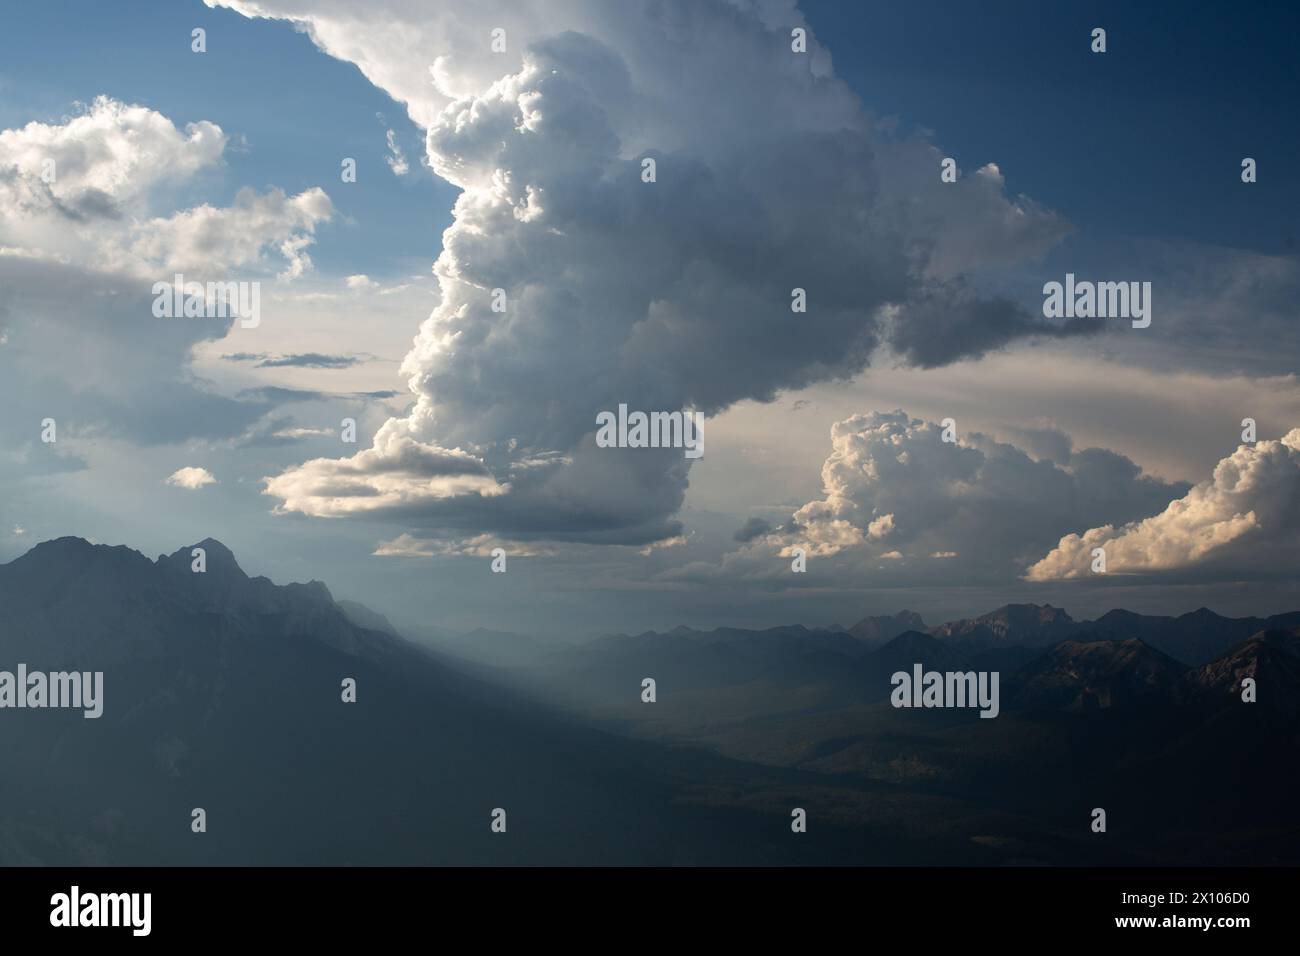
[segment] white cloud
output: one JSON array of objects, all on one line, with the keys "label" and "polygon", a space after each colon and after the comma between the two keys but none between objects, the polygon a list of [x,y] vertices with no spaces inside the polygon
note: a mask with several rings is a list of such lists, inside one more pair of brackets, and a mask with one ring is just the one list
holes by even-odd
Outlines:
[{"label": "white cloud", "polygon": [[[874,125],[814,39],[807,55],[788,54],[790,26],[804,22],[793,3],[693,0],[610,4],[593,0],[433,5],[412,0],[381,0],[362,9],[336,0],[207,0],[245,14],[292,19],[326,52],[355,64],[425,129],[429,166],[461,191],[435,267],[442,298],[402,366],[417,400],[399,426],[408,440],[432,450],[470,447],[508,492],[485,504],[474,488],[459,519],[444,494],[422,496],[428,529],[474,520],[481,531],[629,544],[675,537],[688,468],[678,457],[589,448],[596,413],[625,401],[637,408],[722,410],[732,403],[859,372],[882,341],[899,338],[899,354],[923,364],[941,364],[1046,330],[1038,319],[1001,300],[983,301],[971,284],[946,284],[961,270],[1008,264],[1038,255],[1065,232],[1062,220],[1028,200],[1006,198],[997,168],[989,167],[942,193],[935,149],[926,139],[899,140]],[[316,460],[271,481],[268,489],[294,496],[282,506],[315,514],[386,512],[415,499],[393,496],[386,476],[361,493],[366,474],[385,475],[372,450],[365,459]],[[335,472],[354,488],[346,508],[327,496],[297,494],[304,483],[328,485]],[[795,285],[809,290],[809,313],[792,320],[789,298]],[[641,182],[641,159],[649,152],[658,162],[656,183]],[[505,28],[509,54],[491,53],[490,31]],[[521,475],[512,465],[541,456],[555,464]],[[507,291],[507,311],[491,310],[492,289]],[[897,309],[915,300],[922,306],[900,321]]]},{"label": "white cloud", "polygon": [[375,556],[400,557],[431,557],[435,556],[492,557],[492,553],[497,547],[505,551],[507,557],[531,557],[555,554],[555,549],[543,545],[499,538],[488,534],[482,534],[470,538],[453,540],[421,538],[409,533],[403,533],[391,541],[381,542],[373,553]]},{"label": "white cloud", "polygon": [[275,248],[288,263],[280,278],[294,279],[312,267],[305,250],[314,240],[315,226],[333,216],[333,206],[325,191],[316,187],[291,197],[274,188],[260,194],[248,188],[238,192],[233,206],[221,208],[204,205],[142,224],[130,250],[135,260],[151,270],[201,270],[225,273],[234,268],[258,262],[267,248]]},{"label": "white cloud", "polygon": [[1296,537],[1300,531],[1300,427],[1278,440],[1262,440],[1253,445],[1243,445],[1219,462],[1211,478],[1200,483],[1152,517],[1117,527],[1107,524],[1063,537],[1054,549],[1026,571],[1027,580],[1044,581],[1086,578],[1092,576],[1093,548],[1104,548],[1107,574],[1136,574],[1185,570],[1211,565],[1211,570],[1225,569],[1234,576],[1258,572],[1293,573],[1300,564]]},{"label": "white cloud", "polygon": [[436,553],[433,546],[433,542],[417,538],[409,533],[403,533],[396,538],[379,544],[373,553],[376,556],[399,557],[431,557]]},{"label": "white cloud", "polygon": [[389,420],[376,435],[374,446],[343,462],[321,458],[310,460],[291,472],[266,479],[266,492],[281,499],[280,510],[335,517],[383,509],[395,512],[428,502],[464,495],[491,497],[509,492],[509,486],[498,484],[481,460],[461,450],[440,448],[413,441],[403,430],[401,421]]},{"label": "white cloud", "polygon": [[1047,546],[1083,517],[1120,513],[1135,518],[1151,515],[1188,486],[1167,483],[1146,475],[1129,459],[1105,449],[1074,449],[1067,435],[1059,435],[1057,461],[1034,457],[1018,446],[977,433],[959,434],[957,443],[942,442],[942,426],[895,411],[856,415],[835,424],[831,431],[832,451],[822,467],[823,496],[796,509],[787,522],[748,540],[744,547],[725,556],[721,565],[694,564],[665,573],[667,579],[707,581],[750,579],[801,587],[801,575],[789,575],[788,559],[798,547],[811,559],[823,559],[816,578],[821,584],[861,581],[863,569],[878,569],[882,560],[890,564],[888,583],[951,583],[957,574],[964,583],[1012,583]]},{"label": "white cloud", "polygon": [[345,284],[349,290],[360,291],[377,288],[378,284],[365,274],[356,274],[346,277]]},{"label": "white cloud", "polygon": [[[185,181],[201,170],[218,164],[228,138],[218,126],[206,121],[188,124],[182,134],[166,117],[143,106],[128,105],[101,95],[84,111],[60,124],[32,122],[21,128],[0,131],[0,209],[10,214],[54,212],[72,220],[122,215],[145,207],[152,190],[161,183]],[[46,174],[48,161],[53,161],[53,182]]]},{"label": "white cloud", "polygon": [[183,467],[175,472],[166,479],[166,483],[171,485],[189,490],[196,490],[208,485],[217,483],[216,478],[207,469],[199,467]]},{"label": "white cloud", "polygon": [[183,134],[161,113],[101,96],[82,112],[58,124],[32,122],[21,128],[0,131],[0,245],[23,250],[30,255],[102,271],[154,277],[162,270],[190,270],[218,273],[259,263],[268,249],[279,253],[288,263],[281,276],[294,279],[311,266],[303,249],[313,241],[314,227],[334,214],[329,197],[318,187],[289,198],[277,188],[260,193],[242,189],[231,208],[205,205],[179,211],[154,209],[167,197],[169,187],[191,181],[198,173],[218,165],[227,143],[225,132],[207,120],[187,125]]},{"label": "white cloud", "polygon": [[386,131],[386,140],[390,154],[386,158],[386,162],[395,175],[404,177],[409,171],[409,165],[401,148],[397,143],[394,131],[390,129]]},{"label": "white cloud", "polygon": [[[291,197],[276,189],[240,192],[231,206],[175,209],[177,189],[201,184],[201,175],[218,167],[227,140],[220,128],[209,122],[192,123],[181,130],[157,111],[101,97],[77,113],[56,123],[34,123],[0,132],[0,334],[7,336],[5,375],[0,376],[0,398],[20,421],[53,413],[99,435],[127,435],[145,444],[237,436],[280,399],[275,397],[228,398],[190,373],[194,346],[225,336],[235,324],[234,318],[176,322],[153,317],[152,285],[182,271],[189,281],[213,281],[238,268],[243,280],[286,263],[281,275],[288,279],[310,268],[305,251],[318,225],[333,215],[326,193],[313,188]],[[0,421],[0,440],[10,430]]]}]

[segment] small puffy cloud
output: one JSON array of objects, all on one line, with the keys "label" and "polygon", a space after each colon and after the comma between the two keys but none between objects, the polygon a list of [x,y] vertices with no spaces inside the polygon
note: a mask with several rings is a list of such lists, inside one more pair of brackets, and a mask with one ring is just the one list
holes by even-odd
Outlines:
[{"label": "small puffy cloud", "polygon": [[220,273],[258,262],[267,248],[277,250],[288,264],[278,277],[288,280],[299,277],[312,267],[306,249],[313,241],[317,225],[333,216],[333,205],[324,190],[314,187],[292,197],[275,188],[260,194],[250,189],[239,190],[233,206],[220,208],[204,205],[145,223],[139,236],[130,247],[132,258],[157,270],[200,270]]},{"label": "small puffy cloud", "polygon": [[387,164],[396,176],[405,176],[409,171],[409,165],[401,148],[396,141],[396,137],[394,131],[390,129],[386,131],[386,141],[390,153],[385,157]]},{"label": "small puffy cloud", "polygon": [[418,507],[420,503],[464,496],[488,497],[506,494],[510,486],[499,484],[480,459],[459,449],[447,449],[415,441],[390,421],[376,434],[374,446],[347,460],[312,459],[290,472],[266,479],[266,493],[281,499],[280,509],[325,517],[377,511],[397,513]]},{"label": "small puffy cloud", "polygon": [[166,479],[166,483],[171,485],[189,490],[196,490],[211,484],[215,484],[217,480],[207,469],[199,467],[183,467],[175,472]]},{"label": "small puffy cloud", "polygon": [[890,536],[894,530],[894,520],[892,514],[885,514],[874,519],[867,525],[867,536],[874,540],[882,540]]},{"label": "small puffy cloud", "polygon": [[358,291],[362,291],[377,288],[378,284],[367,275],[363,274],[356,274],[346,277],[345,284],[349,290]]},{"label": "small puffy cloud", "polygon": [[1104,548],[1107,574],[1150,574],[1156,572],[1201,571],[1212,576],[1225,572],[1234,577],[1260,573],[1294,574],[1300,564],[1297,542],[1300,531],[1300,427],[1278,440],[1262,440],[1253,445],[1243,445],[1218,463],[1210,479],[1197,484],[1155,516],[1119,525],[1107,524],[1064,536],[1053,550],[1029,568],[1025,576],[1031,582],[1091,578],[1094,548]]},{"label": "small puffy cloud", "polygon": [[0,216],[49,214],[73,222],[122,216],[143,206],[152,190],[160,183],[181,182],[219,161],[228,139],[217,125],[205,121],[189,124],[182,133],[166,117],[143,106],[125,104],[102,95],[83,111],[59,124],[32,122],[23,127],[0,131]]},{"label": "small puffy cloud", "polygon": [[100,96],[88,108],[60,124],[30,123],[20,128],[0,131],[0,243],[58,261],[111,272],[155,276],[166,269],[221,273],[260,262],[266,250],[274,250],[288,263],[280,276],[293,279],[311,267],[305,252],[317,225],[334,214],[329,197],[317,187],[290,197],[280,190],[241,190],[230,208],[204,205],[159,216],[154,209],[169,186],[183,183],[219,162],[228,140],[219,127],[207,121],[187,125],[183,133],[159,112]]}]

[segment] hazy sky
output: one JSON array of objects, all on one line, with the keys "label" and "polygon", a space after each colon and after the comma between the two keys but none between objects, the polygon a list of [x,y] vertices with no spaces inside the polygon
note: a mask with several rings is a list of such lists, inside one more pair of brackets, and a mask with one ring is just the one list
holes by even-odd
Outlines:
[{"label": "hazy sky", "polygon": [[[696,625],[826,624],[911,607],[933,622],[1015,601],[1051,602],[1086,617],[1118,605],[1151,612],[1265,613],[1300,607],[1300,346],[1294,55],[1288,47],[1300,17],[1284,3],[1213,13],[1177,4],[871,4],[776,0],[551,0],[429,4],[420,0],[162,0],[127,4],[45,2],[7,22],[0,48],[0,561],[68,533],[160,554],[211,535],[232,547],[246,570],[278,581],[316,579],[403,622],[563,633]],[[175,276],[260,282],[260,320],[155,317],[152,287]],[[618,409],[704,412],[704,450],[598,447],[596,415]],[[1130,316],[1063,318],[1044,315],[1044,283],[1149,282],[1149,326]],[[494,547],[508,554],[505,575],[490,571]],[[356,419],[356,443],[341,440],[343,419]],[[1106,29],[1106,52],[1092,52],[1094,27]],[[807,30],[806,53],[792,50],[793,29]]]}]

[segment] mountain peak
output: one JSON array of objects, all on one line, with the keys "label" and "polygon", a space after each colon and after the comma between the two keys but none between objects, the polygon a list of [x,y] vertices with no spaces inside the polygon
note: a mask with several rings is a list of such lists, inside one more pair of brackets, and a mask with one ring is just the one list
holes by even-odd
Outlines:
[{"label": "mountain peak", "polygon": [[1072,621],[1070,615],[1065,611],[1050,604],[1039,605],[1031,603],[1017,604],[1012,603],[1002,606],[984,617],[998,617],[1007,618],[1016,617],[1034,619],[1044,623],[1059,621],[1066,622]]},{"label": "mountain peak", "polygon": [[65,536],[40,542],[36,544],[17,560],[32,559],[40,556],[67,555],[91,552],[96,546],[86,539],[75,536]]},{"label": "mountain peak", "polygon": [[1019,643],[1043,645],[1069,637],[1077,626],[1068,613],[1049,604],[1008,604],[975,618],[948,622],[930,631],[937,636],[955,638],[982,643]]},{"label": "mountain peak", "polygon": [[190,546],[183,547],[169,555],[160,555],[157,563],[170,566],[183,567],[187,570],[191,568],[195,549],[203,549],[207,573],[231,574],[244,578],[248,577],[240,567],[234,554],[229,548],[216,539],[208,537]]},{"label": "mountain peak", "polygon": [[23,573],[34,574],[53,573],[55,569],[83,568],[105,564],[122,567],[138,562],[149,563],[147,558],[128,547],[99,544],[77,536],[65,536],[40,542],[7,565]]},{"label": "mountain peak", "polygon": [[885,615],[865,617],[848,629],[848,633],[860,639],[871,641],[887,641],[907,631],[924,631],[926,626],[920,615],[910,610],[903,610],[894,615]]}]

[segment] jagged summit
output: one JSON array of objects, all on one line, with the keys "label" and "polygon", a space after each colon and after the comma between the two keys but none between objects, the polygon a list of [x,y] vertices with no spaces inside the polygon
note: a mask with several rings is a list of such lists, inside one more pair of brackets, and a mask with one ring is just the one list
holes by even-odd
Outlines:
[{"label": "jagged summit", "polygon": [[[155,631],[144,619],[161,607],[216,619],[265,622],[264,630],[289,635],[309,635],[345,652],[353,652],[368,627],[353,624],[322,582],[276,584],[266,577],[249,577],[241,568],[232,550],[211,536],[153,560],[130,547],[95,544],[72,536],[39,543],[18,559],[0,566],[0,594],[13,638],[21,645],[63,635],[67,646],[89,647],[115,629],[138,640],[148,633],[166,639],[161,627]],[[87,611],[95,627],[63,628],[50,626],[48,607],[56,606]],[[204,549],[202,565],[196,564],[195,548]]]},{"label": "jagged summit", "polygon": [[205,575],[212,577],[194,579],[210,581],[217,579],[262,583],[273,588],[289,588],[333,600],[327,586],[316,578],[304,583],[294,582],[278,585],[263,576],[251,577],[241,568],[233,551],[216,538],[208,537],[151,560],[138,550],[125,545],[105,545],[77,536],[63,536],[35,544],[26,552],[0,568],[8,568],[13,573],[36,575],[47,572],[64,578],[75,572],[82,573],[95,569],[130,568],[138,570],[152,566],[170,572],[182,571],[187,575],[193,575],[194,549],[202,548],[204,552]]},{"label": "jagged summit", "polygon": [[849,628],[847,632],[860,639],[871,642],[880,642],[887,641],[906,631],[926,631],[926,626],[921,616],[915,612],[908,610],[903,610],[894,615],[883,615],[864,617]]},{"label": "jagged summit", "polygon": [[9,563],[15,565],[24,562],[87,560],[97,556],[119,560],[133,555],[143,559],[143,555],[127,546],[99,544],[77,536],[65,536],[38,543],[21,556]]},{"label": "jagged summit", "polygon": [[160,555],[156,563],[173,563],[181,565],[188,569],[193,561],[193,551],[197,548],[203,549],[207,565],[210,570],[216,568],[237,573],[242,576],[247,577],[240,567],[232,550],[216,539],[209,537],[192,545],[183,547],[169,555]]},{"label": "jagged summit", "polygon": [[[414,644],[350,620],[321,583],[279,585],[243,574],[229,549],[210,538],[199,542],[207,554],[203,573],[191,568],[193,545],[152,561],[138,552],[66,538],[36,546],[21,558],[0,566],[0,672],[73,672],[98,674],[102,711],[91,721],[78,709],[5,708],[0,721],[6,785],[0,789],[0,863],[177,865],[476,864],[497,858],[514,863],[671,863],[673,833],[704,830],[693,810],[665,820],[664,805],[639,795],[661,791],[662,771],[644,764],[642,747],[625,747],[498,687],[489,687]],[[533,806],[548,825],[517,848],[481,836],[473,822],[502,791],[522,795],[508,806]],[[191,808],[201,803],[223,824],[212,840],[188,839]],[[585,837],[596,818],[625,838],[616,853]],[[753,835],[739,824],[725,840],[743,859]]]}]

